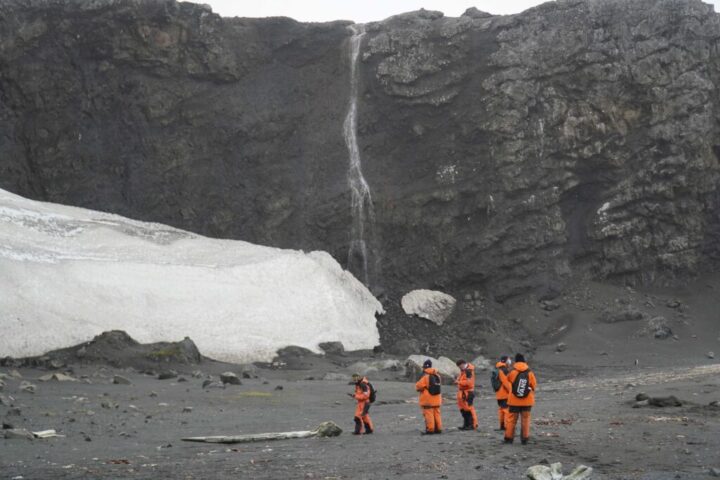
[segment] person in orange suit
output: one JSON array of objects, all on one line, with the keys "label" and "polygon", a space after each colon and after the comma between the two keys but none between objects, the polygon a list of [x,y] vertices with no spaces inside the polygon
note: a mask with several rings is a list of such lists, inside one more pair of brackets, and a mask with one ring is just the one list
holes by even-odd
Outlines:
[{"label": "person in orange suit", "polygon": [[369,415],[371,388],[368,379],[358,374],[352,374],[352,381],[355,385],[355,390],[354,394],[347,394],[354,398],[357,402],[354,416],[355,428],[353,434],[358,435],[362,434],[363,425],[365,430],[365,434],[372,434],[375,430],[371,419]]},{"label": "person in orange suit", "polygon": [[437,370],[433,368],[431,360],[427,359],[423,364],[423,375],[415,385],[416,391],[420,393],[419,400],[419,404],[425,420],[425,432],[422,434],[438,434],[442,433],[442,422],[440,408],[442,403],[441,388],[440,389],[441,379]]},{"label": "person in orange suit", "polygon": [[459,427],[460,430],[476,430],[478,427],[477,415],[473,403],[475,396],[475,367],[464,360],[459,360],[455,363],[460,369],[460,374],[455,382],[459,388],[456,396],[459,409],[463,419],[463,426]]},{"label": "person in orange suit", "polygon": [[503,384],[509,393],[508,400],[508,412],[506,420],[506,427],[504,437],[505,443],[512,443],[514,439],[515,429],[517,422],[519,416],[521,420],[521,444],[527,444],[530,433],[531,409],[535,402],[535,394],[537,383],[534,373],[531,371],[522,354],[518,353],[515,357],[515,365],[513,370],[507,375],[506,380]]},{"label": "person in orange suit", "polygon": [[507,400],[509,396],[509,392],[506,388],[504,382],[508,379],[506,378],[510,371],[509,368],[511,362],[507,355],[503,355],[496,364],[495,367],[497,371],[497,380],[492,380],[493,388],[498,388],[495,391],[495,395],[498,406],[499,431],[505,431],[505,421],[507,417],[508,409],[508,405]]}]

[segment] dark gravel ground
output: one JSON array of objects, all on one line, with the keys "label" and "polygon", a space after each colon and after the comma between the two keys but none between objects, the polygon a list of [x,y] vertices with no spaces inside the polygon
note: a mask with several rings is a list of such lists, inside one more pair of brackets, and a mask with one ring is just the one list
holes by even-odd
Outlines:
[{"label": "dark gravel ground", "polygon": [[[54,429],[66,437],[40,440],[0,440],[0,479],[126,478],[130,479],[275,478],[472,478],[521,479],[528,467],[544,460],[562,462],[567,470],[580,462],[597,469],[593,478],[659,479],[664,478],[702,479],[710,467],[720,467],[720,409],[706,406],[720,397],[720,366],[713,364],[692,369],[657,369],[599,370],[577,379],[541,382],[530,445],[502,445],[500,433],[495,431],[495,403],[487,393],[487,381],[478,402],[481,430],[469,433],[454,430],[461,420],[450,397],[443,408],[445,432],[442,436],[421,437],[422,420],[411,383],[377,381],[378,403],[370,411],[378,429],[374,436],[351,436],[353,403],[345,394],[351,388],[343,382],[297,380],[299,372],[259,371],[266,379],[243,380],[243,385],[203,391],[201,378],[188,377],[188,381],[162,380],[138,373],[86,367],[75,371],[75,376],[88,375],[90,382],[35,382],[45,371],[22,369],[20,373],[38,386],[35,394],[16,391],[20,380],[8,380],[3,395],[14,397],[21,416],[8,415],[10,407],[0,407],[3,420],[30,430]],[[255,433],[312,429],[324,420],[333,420],[346,430],[339,438],[307,439],[235,445],[202,444],[182,442],[184,436]],[[631,401],[639,390],[653,395],[672,394],[694,403],[675,408],[631,408]],[[132,385],[115,385],[110,382],[116,372],[132,380]],[[227,365],[201,365],[219,370]],[[184,407],[193,407],[191,412],[183,413]]]}]

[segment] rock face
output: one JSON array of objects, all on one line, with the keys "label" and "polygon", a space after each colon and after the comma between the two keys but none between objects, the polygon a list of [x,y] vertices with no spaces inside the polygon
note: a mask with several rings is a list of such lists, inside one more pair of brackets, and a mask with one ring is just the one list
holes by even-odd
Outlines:
[{"label": "rock face", "polygon": [[451,296],[442,292],[422,289],[420,290],[413,290],[402,297],[401,302],[402,307],[406,314],[411,315],[415,315],[428,320],[438,325],[442,325],[451,314],[457,301]]},{"label": "rock face", "polygon": [[[422,10],[367,25],[361,46],[359,72],[358,143],[374,206],[373,237],[370,241],[370,282],[397,304],[401,292],[426,287],[454,292],[477,288],[501,299],[578,276],[634,282],[665,281],[696,272],[707,260],[720,258],[720,195],[718,169],[720,150],[720,16],[700,0],[570,0],[545,4],[514,16],[492,16],[473,9],[457,19]],[[38,199],[82,206],[165,223],[208,235],[237,238],[265,245],[328,251],[342,263],[348,258],[351,205],[347,175],[348,157],[341,130],[351,91],[348,23],[303,24],[287,19],[222,19],[203,6],[166,0],[32,1],[10,0],[0,6],[0,188]]]}]

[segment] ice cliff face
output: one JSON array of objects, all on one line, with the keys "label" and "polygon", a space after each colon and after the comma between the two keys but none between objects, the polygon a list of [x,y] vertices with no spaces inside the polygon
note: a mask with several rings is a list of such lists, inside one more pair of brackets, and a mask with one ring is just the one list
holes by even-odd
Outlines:
[{"label": "ice cliff face", "polygon": [[500,298],[530,290],[551,288],[574,276],[637,282],[666,281],[692,274],[720,254],[720,200],[718,160],[720,153],[720,15],[698,0],[566,0],[546,4],[515,16],[491,16],[473,9],[456,19],[423,10],[367,25],[360,45],[357,83],[352,81],[348,22],[301,24],[288,19],[222,19],[200,6],[169,1],[14,1],[0,4],[0,187],[34,198],[82,206],[164,223],[207,235],[235,238],[285,248],[322,249],[346,263],[353,239],[351,190],[347,180],[348,151],[342,133],[352,84],[357,87],[356,138],[374,207],[373,242],[368,247],[382,269],[369,279],[399,305],[401,295],[415,288],[440,289],[460,298],[478,288]]},{"label": "ice cliff face", "polygon": [[215,240],[162,225],[135,221],[119,216],[82,209],[32,201],[0,190],[0,357],[34,355],[86,341],[105,330],[122,329],[141,342],[177,340],[190,335],[203,354],[217,359],[242,362],[271,359],[278,348],[294,344],[317,351],[319,342],[340,341],[349,349],[368,349],[380,343],[374,314],[383,308],[367,289],[325,252],[304,252],[263,247],[239,241]]}]

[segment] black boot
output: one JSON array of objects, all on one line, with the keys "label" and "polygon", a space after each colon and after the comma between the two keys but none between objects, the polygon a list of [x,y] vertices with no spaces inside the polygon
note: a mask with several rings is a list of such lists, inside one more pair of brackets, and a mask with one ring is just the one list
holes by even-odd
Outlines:
[{"label": "black boot", "polygon": [[364,424],[365,430],[365,434],[372,434],[374,431],[370,426],[369,424],[365,423]]},{"label": "black boot", "polygon": [[354,417],[355,427],[355,429],[353,433],[355,435],[359,435],[362,433],[362,429],[363,423],[360,418],[356,417]]},{"label": "black boot", "polygon": [[521,436],[521,443],[522,445],[526,445],[528,442],[528,438],[522,438]]},{"label": "black boot", "polygon": [[460,413],[463,419],[463,423],[462,426],[458,427],[458,430],[466,430],[468,424],[466,412],[462,410],[460,410]]}]

